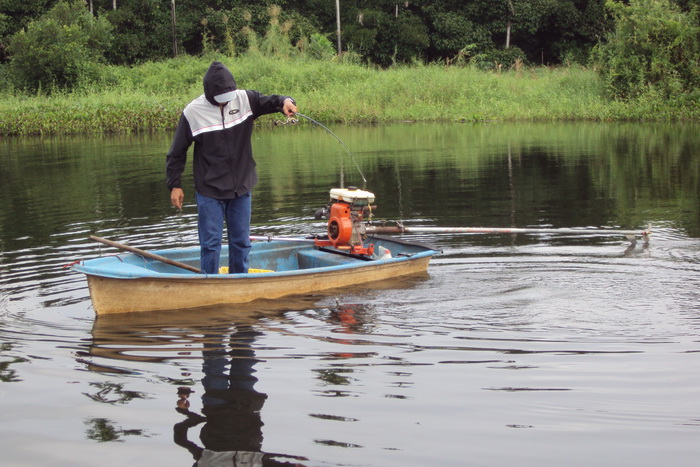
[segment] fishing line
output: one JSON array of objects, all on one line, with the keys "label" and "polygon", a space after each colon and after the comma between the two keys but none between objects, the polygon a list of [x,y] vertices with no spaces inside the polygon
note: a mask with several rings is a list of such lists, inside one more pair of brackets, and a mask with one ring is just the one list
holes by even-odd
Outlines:
[{"label": "fishing line", "polygon": [[403,223],[403,215],[402,190],[401,177],[398,163],[395,163],[395,168],[397,185],[398,197],[399,218],[401,223]]},{"label": "fishing line", "polygon": [[[357,169],[363,181],[363,188],[365,188],[367,181],[355,159],[351,152],[339,137],[328,128],[319,122],[308,116],[297,112],[298,113],[294,114],[300,116],[321,127],[322,128],[336,139],[345,150],[350,157],[351,160]],[[341,179],[341,189],[343,184]]]}]

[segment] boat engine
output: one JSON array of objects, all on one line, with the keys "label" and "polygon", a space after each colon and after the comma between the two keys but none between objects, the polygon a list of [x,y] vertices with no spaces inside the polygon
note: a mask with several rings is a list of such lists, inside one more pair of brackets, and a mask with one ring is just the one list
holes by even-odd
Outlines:
[{"label": "boat engine", "polygon": [[330,190],[330,204],[316,213],[316,218],[328,218],[327,231],[328,239],[316,239],[316,245],[326,247],[331,246],[335,248],[352,254],[372,256],[374,252],[374,245],[370,244],[366,247],[362,244],[366,233],[364,221],[372,218],[372,210],[375,197],[373,193],[352,187],[346,188],[335,188]]}]

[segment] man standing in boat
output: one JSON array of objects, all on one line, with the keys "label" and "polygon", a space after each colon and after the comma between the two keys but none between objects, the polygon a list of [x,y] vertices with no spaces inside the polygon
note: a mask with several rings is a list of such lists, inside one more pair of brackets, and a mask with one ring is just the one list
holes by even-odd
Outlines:
[{"label": "man standing in boat", "polygon": [[237,89],[233,75],[222,63],[215,61],[210,66],[203,79],[204,93],[187,105],[182,114],[166,159],[167,185],[170,191],[171,205],[181,210],[185,198],[180,179],[186,165],[188,149],[194,141],[193,169],[198,213],[198,231],[201,250],[201,272],[209,274],[218,273],[224,221],[227,226],[229,250],[229,273],[248,272],[248,255],[250,248],[251,191],[257,182],[256,164],[253,158],[251,138],[255,118],[280,111],[287,116],[293,116],[297,111],[296,103],[291,97],[278,95],[264,95],[256,91]]}]

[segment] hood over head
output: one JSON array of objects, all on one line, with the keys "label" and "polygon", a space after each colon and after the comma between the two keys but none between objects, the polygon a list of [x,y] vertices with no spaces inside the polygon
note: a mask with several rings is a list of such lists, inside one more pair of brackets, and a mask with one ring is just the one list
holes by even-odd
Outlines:
[{"label": "hood over head", "polygon": [[214,105],[231,101],[237,88],[235,80],[232,74],[224,64],[214,60],[205,74],[203,80],[204,93],[207,100]]}]

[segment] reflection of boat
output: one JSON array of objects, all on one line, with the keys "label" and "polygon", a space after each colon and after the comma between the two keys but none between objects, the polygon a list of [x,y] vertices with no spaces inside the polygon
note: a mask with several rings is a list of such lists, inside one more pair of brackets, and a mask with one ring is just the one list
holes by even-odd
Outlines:
[{"label": "reflection of boat", "polygon": [[[261,317],[273,319],[289,309],[306,309],[312,306],[312,302],[305,300],[293,300],[289,307],[281,308],[271,301],[259,301],[254,304],[221,305],[185,310],[171,310],[166,312],[107,314],[98,316],[93,322],[92,339],[88,348],[78,353],[81,363],[88,365],[89,370],[110,373],[128,373],[141,371],[140,363],[158,363],[174,360],[186,360],[194,358],[192,349],[203,347],[212,341],[207,337],[212,329],[216,330],[227,329],[234,326],[250,326],[258,323]],[[109,360],[126,362],[125,366],[115,367]]]},{"label": "reflection of boat", "polygon": [[[212,275],[200,274],[135,254],[123,254],[92,259],[74,265],[72,269],[86,274],[93,305],[97,314],[180,309],[228,303],[243,303],[262,298],[271,299],[293,294],[301,294],[377,281],[404,275],[425,272],[431,257],[437,251],[423,245],[379,237],[366,238],[365,247],[372,245],[373,252],[382,252],[382,255],[350,254],[332,245],[319,246],[313,242],[306,243],[282,241],[254,242],[249,258],[251,268],[272,271],[252,274],[222,274]],[[158,251],[160,256],[189,265],[199,265],[199,248],[192,248]],[[222,248],[222,263],[227,264],[227,249]]]}]

